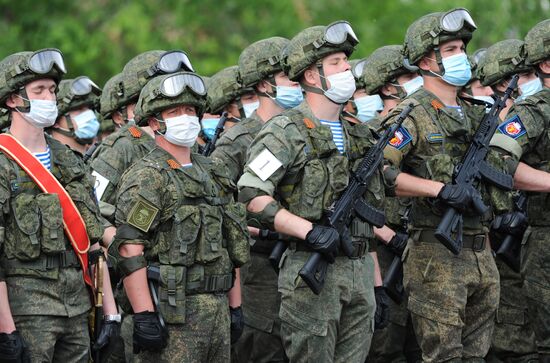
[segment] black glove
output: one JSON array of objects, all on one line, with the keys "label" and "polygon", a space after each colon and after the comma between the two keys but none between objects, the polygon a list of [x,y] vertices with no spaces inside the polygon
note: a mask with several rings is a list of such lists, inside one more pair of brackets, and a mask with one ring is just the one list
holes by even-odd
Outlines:
[{"label": "black glove", "polygon": [[138,354],[141,350],[148,351],[159,351],[167,347],[168,333],[165,328],[160,323],[157,313],[153,312],[145,311],[134,314],[133,346],[134,354]]},{"label": "black glove", "polygon": [[230,328],[231,326],[231,344],[236,343],[242,334],[244,329],[244,317],[241,306],[235,308],[230,307],[231,323]]},{"label": "black glove", "polygon": [[99,335],[97,339],[92,347],[92,352],[101,351],[100,357],[102,362],[106,361],[117,346],[119,348],[121,341],[123,345],[122,339],[120,335],[121,324],[116,321],[103,321]]},{"label": "black glove", "polygon": [[496,216],[492,224],[491,229],[497,232],[518,237],[522,237],[524,233],[528,226],[528,221],[526,215],[521,212],[517,211],[515,212],[511,212],[499,215]]},{"label": "black glove", "polygon": [[258,237],[265,240],[280,240],[281,238],[280,234],[277,232],[265,229],[261,229],[260,228]]},{"label": "black glove", "polygon": [[0,333],[0,362],[13,363],[30,363],[31,361],[29,352],[26,344],[21,336],[17,330],[16,330],[11,333]]},{"label": "black glove", "polygon": [[340,240],[339,234],[334,228],[316,224],[314,224],[312,230],[307,233],[305,241],[306,245],[315,251],[321,253],[326,258],[329,263],[333,263],[335,259]]},{"label": "black glove", "polygon": [[388,243],[388,247],[392,250],[394,254],[400,257],[401,257],[407,245],[408,239],[408,234],[399,232],[397,232]]},{"label": "black glove", "polygon": [[484,214],[487,209],[483,202],[480,194],[472,185],[465,185],[445,184],[437,196],[438,199],[447,205],[456,209],[462,213],[466,211],[475,211],[479,215]]},{"label": "black glove", "polygon": [[375,292],[376,307],[375,316],[375,330],[383,329],[388,325],[389,321],[389,307],[388,302],[389,300],[384,287],[382,286],[378,286],[374,288]]}]

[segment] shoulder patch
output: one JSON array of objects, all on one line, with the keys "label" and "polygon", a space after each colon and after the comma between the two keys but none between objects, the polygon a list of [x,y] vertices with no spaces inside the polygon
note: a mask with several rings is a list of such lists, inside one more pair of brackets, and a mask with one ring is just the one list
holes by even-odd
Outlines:
[{"label": "shoulder patch", "polygon": [[141,138],[142,134],[141,130],[139,130],[136,126],[132,126],[128,128],[129,133],[135,138]]},{"label": "shoulder patch", "polygon": [[442,143],[443,141],[443,135],[440,133],[431,133],[426,136],[428,143]]},{"label": "shoulder patch", "polygon": [[388,144],[399,150],[400,150],[412,141],[412,137],[408,131],[407,129],[402,126],[400,126],[396,131],[394,135],[388,142]]},{"label": "shoulder patch", "polygon": [[156,207],[142,198],[139,198],[132,208],[127,218],[127,223],[145,232],[148,232],[151,225],[159,211]]},{"label": "shoulder patch", "polygon": [[257,157],[248,164],[250,168],[262,181],[266,181],[270,176],[282,166],[282,164],[266,147]]},{"label": "shoulder patch", "polygon": [[515,116],[507,120],[498,127],[498,130],[503,134],[514,139],[517,139],[522,136],[527,132],[525,127],[521,121],[519,115],[515,115]]}]

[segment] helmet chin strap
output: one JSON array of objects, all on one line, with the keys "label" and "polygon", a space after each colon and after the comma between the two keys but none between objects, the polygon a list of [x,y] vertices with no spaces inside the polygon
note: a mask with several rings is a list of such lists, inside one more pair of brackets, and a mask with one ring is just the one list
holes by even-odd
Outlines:
[{"label": "helmet chin strap", "polygon": [[321,88],[316,87],[301,83],[302,88],[307,91],[318,94],[324,95],[324,92],[328,90],[328,86],[326,80],[323,67],[322,62],[319,61],[315,63],[320,77],[321,87]]},{"label": "helmet chin strap", "polygon": [[30,111],[30,102],[25,87],[21,87],[20,91],[15,95],[19,97],[19,98],[23,100],[24,104],[23,106],[18,106],[14,108],[21,113],[29,113]]},{"label": "helmet chin strap", "polygon": [[434,46],[434,51],[436,58],[435,60],[431,58],[425,57],[433,61],[435,61],[438,65],[439,73],[431,71],[431,70],[426,71],[419,68],[419,72],[423,75],[424,75],[432,77],[442,77],[445,73],[445,69],[442,62],[442,57],[438,46],[436,46],[435,48]]}]

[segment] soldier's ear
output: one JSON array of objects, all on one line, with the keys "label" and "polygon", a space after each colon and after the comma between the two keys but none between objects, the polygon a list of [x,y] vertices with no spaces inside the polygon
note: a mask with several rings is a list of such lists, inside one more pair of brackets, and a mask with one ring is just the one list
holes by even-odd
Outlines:
[{"label": "soldier's ear", "polygon": [[14,93],[13,93],[7,98],[6,102],[6,106],[11,109],[12,109],[18,106],[21,106],[22,102],[21,102],[19,97]]},{"label": "soldier's ear", "polygon": [[271,88],[266,80],[262,80],[256,85],[256,89],[259,93],[263,94],[267,92],[271,92],[274,91],[269,89]]},{"label": "soldier's ear", "polygon": [[304,72],[303,77],[303,81],[305,81],[308,85],[315,86],[319,84],[320,86],[320,76],[318,72],[318,70],[316,66],[311,66]]},{"label": "soldier's ear", "polygon": [[160,129],[160,125],[158,120],[157,119],[153,117],[149,117],[148,122],[149,127],[151,128],[153,132],[158,130]]},{"label": "soldier's ear", "polygon": [[115,111],[117,112],[113,112],[112,116],[112,120],[114,121],[116,125],[120,126],[124,125],[124,120],[122,115],[120,111]]}]

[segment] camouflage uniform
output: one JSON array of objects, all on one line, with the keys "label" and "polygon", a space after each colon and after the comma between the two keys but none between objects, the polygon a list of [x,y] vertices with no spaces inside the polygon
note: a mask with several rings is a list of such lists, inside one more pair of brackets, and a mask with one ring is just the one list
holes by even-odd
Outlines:
[{"label": "camouflage uniform", "polygon": [[[232,197],[227,192],[231,184],[222,165],[196,154],[191,154],[192,166],[183,167],[164,149],[156,147],[124,173],[117,191],[116,217],[117,233],[109,252],[117,251],[121,244],[139,244],[144,246],[144,263],[160,267],[160,280],[158,290],[160,312],[166,323],[169,336],[168,345],[161,353],[145,351],[135,356],[136,361],[152,361],[167,362],[180,361],[225,362],[229,360],[230,337],[229,333],[230,321],[226,292],[233,286],[233,269],[247,262],[249,255],[249,244],[246,231],[244,206],[232,202]],[[144,87],[136,108],[136,118],[142,122],[168,108],[181,104],[196,106],[199,117],[204,107],[204,99],[186,91],[172,98],[161,96],[151,96],[166,79],[182,75],[177,73],[155,78]],[[117,256],[118,266],[124,266],[124,261]]]},{"label": "camouflage uniform", "polygon": [[[537,358],[533,329],[527,315],[527,305],[522,293],[523,282],[521,275],[513,270],[497,256],[496,261],[500,276],[501,293],[499,305],[495,317],[495,327],[490,351],[487,358],[489,362],[502,362],[512,360],[516,362],[530,362]],[[532,67],[525,62],[524,42],[516,39],[508,39],[494,44],[487,49],[477,65],[477,75],[482,85],[494,87],[499,83],[518,73],[533,71]],[[504,144],[502,148],[508,148]]]},{"label": "camouflage uniform", "polygon": [[[522,243],[521,272],[524,279],[524,293],[527,298],[528,313],[533,325],[539,358],[548,360],[550,355],[550,303],[550,288],[548,282],[548,253],[546,247],[550,230],[550,221],[548,217],[549,199],[547,193],[530,193],[527,213],[529,220],[530,227],[526,232]],[[508,118],[498,129],[500,133],[508,137],[509,141],[519,146],[516,150],[521,156],[522,161],[534,168],[545,171],[550,171],[548,157],[550,142],[548,135],[550,111],[550,92],[549,88],[544,89],[514,105],[508,114]]]},{"label": "camouflage uniform", "polygon": [[[89,336],[87,330],[87,317],[91,304],[78,259],[63,231],[61,206],[56,195],[43,193],[24,171],[12,160],[0,153],[0,203],[2,212],[1,227],[4,237],[0,244],[0,275],[7,285],[11,310],[15,324],[30,348],[32,361],[46,361],[59,360],[87,362],[89,351]],[[47,136],[47,142],[51,151],[52,172],[69,193],[84,219],[91,242],[95,243],[101,238],[103,231],[99,218],[99,212],[93,196],[93,183],[86,174],[87,169],[73,152],[55,140]]]},{"label": "camouflage uniform", "polygon": [[[405,362],[409,359],[415,361],[420,358],[421,353],[416,340],[405,298],[399,305],[389,298],[389,322],[387,326],[374,332],[368,358],[368,363],[383,362]],[[403,66],[402,45],[389,45],[377,49],[366,59],[362,74],[360,76],[361,85],[369,95],[380,94],[381,88],[388,83],[397,84],[397,77],[411,72]],[[411,202],[408,198],[402,198],[387,196],[385,202],[386,225],[395,231],[406,233],[407,231],[401,219],[405,214]],[[384,277],[394,258],[396,256],[388,246],[378,240],[375,246],[382,277]],[[382,120],[381,116],[370,121],[375,127],[379,127]],[[406,93],[400,87],[396,87],[398,97],[402,98],[406,97]]]},{"label": "camouflage uniform", "polygon": [[[410,218],[410,232],[411,238],[403,256],[404,268],[404,286],[408,296],[408,306],[419,344],[422,350],[422,359],[427,362],[446,361],[482,361],[490,346],[499,292],[499,276],[488,242],[487,234],[492,215],[491,210],[482,217],[468,213],[463,214],[463,249],[458,255],[454,255],[435,238],[434,234],[445,208],[431,198],[414,198]],[[386,157],[394,165],[398,165],[417,177],[448,183],[452,181],[453,170],[467,149],[472,136],[485,113],[485,107],[470,106],[461,100],[457,100],[459,108],[447,107],[433,94],[421,87],[395,109],[389,118],[389,123],[406,105],[413,104],[413,109],[386,148]],[[410,64],[415,64],[433,48],[441,71],[441,54],[437,45],[456,39],[462,39],[467,45],[474,29],[471,22],[463,18],[462,27],[452,33],[442,28],[443,18],[449,14],[460,16],[460,10],[454,9],[447,13],[431,13],[417,20],[407,30],[404,55]],[[492,213],[504,213],[512,208],[511,195],[483,182],[478,187],[486,205],[492,206]],[[492,150],[488,155],[488,160],[496,169],[506,173],[514,172],[517,164],[507,163]]]},{"label": "camouflage uniform", "polygon": [[[242,306],[245,322],[243,334],[233,346],[234,356],[232,360],[239,362],[282,362],[287,360],[284,351],[280,335],[280,321],[278,314],[280,303],[280,295],[277,289],[278,276],[267,259],[273,248],[276,241],[255,238],[255,242],[251,247],[251,258],[249,263],[241,268]],[[236,184],[242,174],[247,158],[247,149],[265,123],[255,112],[250,117],[243,120],[230,129],[224,132],[216,144],[216,148],[211,156],[220,160],[225,164],[231,179]],[[278,61],[283,47],[288,43],[287,39],[278,37],[262,40],[252,44],[243,51],[239,59],[239,69],[240,77],[243,87],[248,88],[254,85],[263,79],[269,79],[271,84],[275,85],[274,74],[281,71],[281,67]],[[271,60],[276,60],[276,64]]]}]

